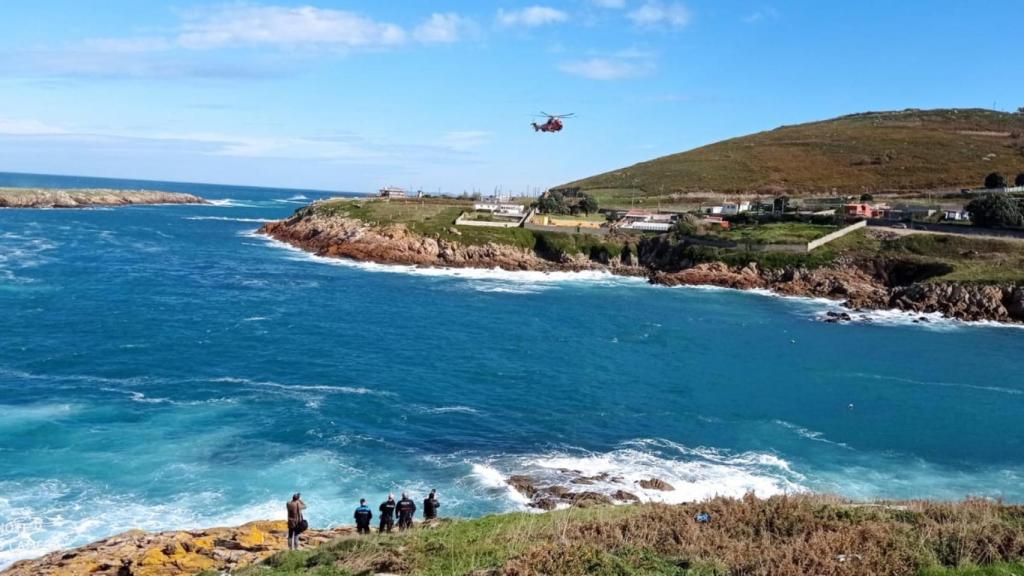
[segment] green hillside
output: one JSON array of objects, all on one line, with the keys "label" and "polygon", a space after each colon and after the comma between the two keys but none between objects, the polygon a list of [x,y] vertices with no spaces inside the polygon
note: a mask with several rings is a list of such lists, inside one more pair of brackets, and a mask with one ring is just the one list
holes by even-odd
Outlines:
[{"label": "green hillside", "polygon": [[871,112],[781,128],[727,140],[570,183],[566,187],[580,187],[607,198],[693,195],[697,193],[783,193],[805,195],[833,193],[894,192],[954,189],[979,186],[987,173],[1000,170],[1012,181],[1014,175],[1024,171],[1024,115],[980,109],[910,110],[895,112]]}]

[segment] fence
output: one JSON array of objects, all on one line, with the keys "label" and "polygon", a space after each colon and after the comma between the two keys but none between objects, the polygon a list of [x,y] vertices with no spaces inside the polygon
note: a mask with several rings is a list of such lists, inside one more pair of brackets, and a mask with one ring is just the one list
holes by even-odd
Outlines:
[{"label": "fence", "polygon": [[520,227],[525,219],[525,216],[518,220],[500,221],[477,220],[475,219],[467,218],[467,213],[463,212],[455,222],[456,225],[498,228],[513,228]]}]

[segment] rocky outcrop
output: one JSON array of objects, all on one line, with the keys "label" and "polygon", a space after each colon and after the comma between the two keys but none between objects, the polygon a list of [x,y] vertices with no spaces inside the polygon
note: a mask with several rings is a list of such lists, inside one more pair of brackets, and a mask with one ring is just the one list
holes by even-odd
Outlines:
[{"label": "rocky outcrop", "polygon": [[98,206],[116,206],[138,204],[208,204],[206,200],[190,194],[137,190],[89,189],[17,189],[5,188],[0,190],[0,208],[80,208]]},{"label": "rocky outcrop", "polygon": [[643,275],[644,269],[623,264],[619,259],[606,265],[583,256],[561,256],[556,259],[545,258],[530,250],[507,245],[492,243],[476,245],[428,237],[412,232],[403,223],[376,227],[356,219],[314,214],[266,224],[259,232],[321,256],[340,257],[386,264],[464,268],[500,268],[506,270],[557,271],[607,270],[623,274]]},{"label": "rocky outcrop", "polygon": [[[622,257],[597,259],[582,255],[546,255],[531,250],[500,244],[473,245],[416,234],[401,224],[375,226],[357,219],[301,212],[289,219],[266,224],[259,232],[321,256],[338,257],[388,264],[447,267],[500,268],[506,270],[561,271],[604,270],[618,274],[647,276],[652,283],[669,286],[708,285],[739,289],[766,289],[783,295],[827,298],[840,301],[853,310],[897,309],[917,313],[939,313],[954,318],[973,321],[1024,322],[1024,287],[1011,285],[993,286],[930,282],[929,278],[949,273],[944,264],[929,264],[880,258],[855,261],[840,260],[828,266],[811,269],[796,267],[765,269],[752,262],[744,266],[730,266],[722,262],[695,262],[688,260],[683,244],[674,245],[657,237],[637,244],[636,258],[627,250]],[[833,317],[825,321],[839,322],[845,319]]]},{"label": "rocky outcrop", "polygon": [[[763,270],[752,264],[739,268],[717,262],[700,264],[677,272],[656,272],[651,275],[652,282],[669,286],[688,285],[709,285],[740,289],[768,289],[784,295],[827,298],[839,300],[852,310],[873,310],[894,309],[917,313],[939,313],[947,317],[970,321],[1024,322],[1024,287],[1015,285],[981,285],[922,281],[903,285],[889,285],[885,276],[873,273],[871,268],[879,266],[879,262],[861,263],[849,263],[810,270],[801,268],[787,268],[775,270]],[[828,316],[824,321],[835,322],[850,319],[839,316]]]},{"label": "rocky outcrop", "polygon": [[[219,572],[237,569],[257,562],[278,551],[286,549],[287,524],[283,521],[255,522],[233,528],[217,528],[205,530],[152,533],[137,530],[124,533],[75,549],[58,551],[37,559],[17,562],[3,572],[2,576],[187,576],[210,570]],[[311,530],[303,535],[303,546],[313,546],[353,532],[352,528],[338,528],[330,530]]]}]

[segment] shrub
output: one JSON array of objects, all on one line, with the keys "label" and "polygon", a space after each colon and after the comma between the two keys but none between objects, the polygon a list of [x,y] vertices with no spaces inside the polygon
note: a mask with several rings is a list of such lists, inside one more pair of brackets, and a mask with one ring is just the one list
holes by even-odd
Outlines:
[{"label": "shrub", "polygon": [[1006,187],[1006,181],[1004,176],[998,172],[992,172],[986,176],[984,183],[984,187],[989,189],[1002,188]]},{"label": "shrub", "polygon": [[1011,227],[1019,227],[1024,225],[1024,219],[1019,202],[1002,195],[988,195],[973,200],[966,206],[966,210],[970,213],[972,222],[977,226],[998,228]]}]

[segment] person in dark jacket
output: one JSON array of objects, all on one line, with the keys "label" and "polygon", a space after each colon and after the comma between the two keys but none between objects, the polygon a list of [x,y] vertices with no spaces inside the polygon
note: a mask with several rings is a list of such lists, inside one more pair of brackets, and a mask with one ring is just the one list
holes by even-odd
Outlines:
[{"label": "person in dark jacket", "polygon": [[295,493],[290,501],[286,504],[287,512],[287,521],[288,531],[287,536],[289,549],[294,550],[299,548],[299,535],[301,531],[300,525],[304,519],[302,511],[306,508],[306,504],[302,501],[300,493]]},{"label": "person in dark jacket", "polygon": [[413,517],[417,508],[414,501],[409,498],[406,493],[402,493],[402,498],[397,502],[396,511],[398,515],[398,525],[400,530],[405,530],[412,527]]},{"label": "person in dark jacket", "polygon": [[369,534],[371,521],[373,517],[372,511],[366,505],[366,500],[361,498],[359,507],[354,511],[354,517],[357,529],[357,533],[362,534]]},{"label": "person in dark jacket", "polygon": [[380,514],[379,533],[391,532],[394,524],[394,515],[396,508],[396,503],[393,494],[389,494],[387,500],[381,504],[379,508]]},{"label": "person in dark jacket", "polygon": [[425,520],[431,520],[436,519],[438,509],[441,505],[436,496],[436,489],[432,489],[428,497],[423,501],[423,511]]}]

